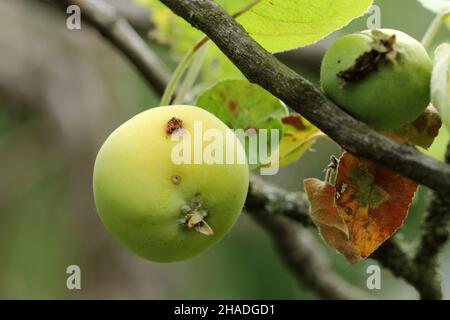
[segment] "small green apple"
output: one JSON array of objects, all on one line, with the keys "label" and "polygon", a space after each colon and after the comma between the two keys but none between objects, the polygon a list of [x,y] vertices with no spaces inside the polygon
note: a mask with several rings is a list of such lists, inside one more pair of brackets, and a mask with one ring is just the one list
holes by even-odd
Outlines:
[{"label": "small green apple", "polygon": [[426,108],[430,102],[430,82],[432,70],[432,62],[423,46],[415,39],[400,31],[387,29],[367,30],[359,33],[347,35],[334,42],[328,50],[323,60],[321,70],[321,84],[323,89],[333,101],[350,114],[356,118],[379,130],[388,130],[397,128],[416,119]]},{"label": "small green apple", "polygon": [[[249,176],[247,163],[199,164],[173,163],[173,151],[178,143],[170,136],[176,132],[183,134],[189,133],[194,141],[202,137],[194,137],[194,122],[201,123],[204,132],[211,128],[223,134],[230,132],[226,125],[212,114],[196,106],[165,106],[151,109],[135,116],[113,132],[100,149],[95,163],[93,181],[95,203],[102,222],[114,236],[134,253],[149,260],[160,262],[171,262],[193,257],[219,241],[231,228],[240,214],[248,191]],[[245,152],[237,137],[232,133],[235,145],[241,152]]]}]

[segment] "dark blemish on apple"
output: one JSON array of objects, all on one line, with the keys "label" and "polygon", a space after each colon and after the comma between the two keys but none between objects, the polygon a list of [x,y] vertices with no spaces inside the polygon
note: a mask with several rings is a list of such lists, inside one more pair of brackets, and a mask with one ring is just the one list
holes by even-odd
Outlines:
[{"label": "dark blemish on apple", "polygon": [[219,93],[219,97],[222,102],[226,101],[226,96],[224,92],[220,91]]},{"label": "dark blemish on apple", "polygon": [[173,134],[174,132],[183,128],[183,122],[182,120],[175,117],[172,117],[168,122],[166,126],[166,134],[169,135]]},{"label": "dark blemish on apple", "polygon": [[171,179],[171,181],[174,185],[178,185],[180,184],[182,179],[181,180],[181,176],[174,174],[176,175],[172,175],[170,179]]},{"label": "dark blemish on apple", "polygon": [[228,109],[234,114],[232,115],[237,115],[237,111],[238,107],[236,102],[234,101],[229,101],[228,105]]},{"label": "dark blemish on apple", "polygon": [[379,66],[384,62],[390,60],[392,61],[392,56],[396,57],[396,52],[394,48],[396,41],[396,36],[393,35],[386,39],[373,38],[377,43],[385,49],[383,50],[377,49],[375,48],[364,53],[356,59],[353,65],[347,69],[339,72],[337,74],[341,87],[343,88],[350,83],[361,81],[371,74],[378,71]]},{"label": "dark blemish on apple", "polygon": [[282,122],[285,124],[288,124],[294,127],[299,130],[303,130],[305,129],[305,125],[304,125],[300,116],[296,114],[293,114],[282,118]]}]

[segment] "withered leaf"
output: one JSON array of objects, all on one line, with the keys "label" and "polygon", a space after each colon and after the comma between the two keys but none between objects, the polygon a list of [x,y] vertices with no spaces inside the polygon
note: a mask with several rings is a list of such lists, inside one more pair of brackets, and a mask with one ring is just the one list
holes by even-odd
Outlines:
[{"label": "withered leaf", "polygon": [[416,120],[411,123],[405,125],[391,132],[385,132],[386,135],[396,140],[406,142],[410,142],[423,148],[427,149],[433,144],[434,140],[437,136],[442,125],[442,120],[439,114],[435,108],[430,105],[425,112],[420,115]]},{"label": "withered leaf", "polygon": [[409,207],[417,187],[417,183],[371,161],[356,157],[345,151],[339,161],[335,185],[315,179],[308,179],[303,182],[311,204],[310,214],[325,241],[344,255],[349,262],[355,263],[369,256],[385,241],[391,237],[402,224],[407,215]]},{"label": "withered leaf", "polygon": [[357,252],[353,249],[349,240],[349,232],[347,226],[343,220],[338,214],[334,201],[335,187],[327,182],[324,182],[314,178],[304,180],[305,190],[311,203],[310,214],[311,218],[318,228],[320,234],[325,241],[345,256],[349,262],[355,263],[361,259],[361,258]]},{"label": "withered leaf", "polygon": [[345,151],[339,162],[335,185],[336,187],[335,202],[338,215],[343,219],[349,230],[349,240],[354,250],[360,254],[361,258],[366,258],[371,254],[401,226],[407,215],[410,204],[417,189],[417,183],[393,171],[368,160],[356,157]]}]

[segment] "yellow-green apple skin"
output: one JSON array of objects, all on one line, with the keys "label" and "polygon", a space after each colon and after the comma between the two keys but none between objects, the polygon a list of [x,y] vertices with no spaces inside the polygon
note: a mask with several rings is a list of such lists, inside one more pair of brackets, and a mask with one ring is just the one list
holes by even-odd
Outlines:
[{"label": "yellow-green apple skin", "polygon": [[378,65],[378,69],[362,79],[343,86],[338,76],[339,72],[346,70],[355,64],[355,62],[363,53],[371,51],[372,34],[370,30],[344,36],[333,43],[327,51],[321,66],[321,84],[323,89],[331,99],[343,109],[356,118],[379,130],[393,129],[415,120],[426,108],[430,101],[430,82],[432,70],[432,63],[425,49],[417,40],[402,32],[389,29],[381,29],[380,31],[390,36],[396,35],[395,47],[397,54],[395,61],[384,61]]},{"label": "yellow-green apple skin", "polygon": [[[171,118],[175,118],[182,121],[182,129],[189,133],[194,140],[202,137],[194,137],[194,121],[201,122],[203,131],[210,129],[217,129],[224,134],[227,129],[226,125],[212,114],[198,107],[181,105],[157,107],[139,114],[122,125],[109,136],[99,151],[94,167],[93,182],[95,203],[102,222],[115,237],[133,252],[146,259],[158,262],[172,262],[190,258],[200,253],[219,241],[231,228],[239,216],[246,198],[249,182],[249,171],[246,163],[218,164],[176,164],[172,159],[172,151],[176,144],[181,143],[171,139],[168,127]],[[208,236],[186,226],[183,208],[189,207],[195,199],[200,199],[201,207],[208,213],[204,220],[214,233]],[[243,148],[233,133],[237,148],[243,153]],[[203,151],[207,144],[203,142]]]}]

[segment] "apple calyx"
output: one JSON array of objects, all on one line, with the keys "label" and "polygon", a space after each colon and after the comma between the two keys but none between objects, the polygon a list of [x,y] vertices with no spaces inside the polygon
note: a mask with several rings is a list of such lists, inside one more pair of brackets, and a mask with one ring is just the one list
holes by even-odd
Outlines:
[{"label": "apple calyx", "polygon": [[208,224],[205,219],[208,215],[208,211],[204,208],[200,199],[200,195],[196,195],[192,201],[190,205],[183,205],[181,209],[181,214],[182,212],[183,217],[181,221],[183,225],[189,229],[193,229],[197,232],[207,236],[212,236],[214,233],[212,228]]}]

